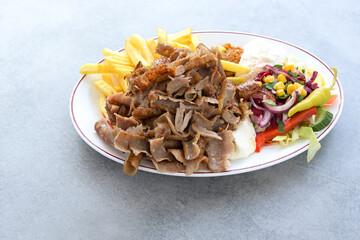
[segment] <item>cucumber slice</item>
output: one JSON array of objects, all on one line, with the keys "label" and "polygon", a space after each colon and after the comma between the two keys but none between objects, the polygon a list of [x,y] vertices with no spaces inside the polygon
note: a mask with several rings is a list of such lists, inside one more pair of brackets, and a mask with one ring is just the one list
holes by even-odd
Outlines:
[{"label": "cucumber slice", "polygon": [[315,122],[312,128],[315,132],[321,131],[322,130],[330,124],[333,118],[333,114],[325,109],[324,107],[317,107],[317,113],[315,117]]}]

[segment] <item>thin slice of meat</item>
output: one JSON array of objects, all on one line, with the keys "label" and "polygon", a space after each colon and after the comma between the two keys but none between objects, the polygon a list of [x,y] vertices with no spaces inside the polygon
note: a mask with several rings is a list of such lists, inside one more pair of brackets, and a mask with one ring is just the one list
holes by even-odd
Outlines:
[{"label": "thin slice of meat", "polygon": [[154,66],[156,66],[170,63],[170,60],[166,57],[163,56],[158,59],[155,59],[153,65]]},{"label": "thin slice of meat", "polygon": [[252,96],[258,93],[262,88],[260,84],[257,83],[259,82],[254,81],[250,80],[252,81],[246,81],[245,83],[237,85],[237,92],[240,97],[245,99],[246,100],[247,100]]},{"label": "thin slice of meat", "polygon": [[114,142],[115,136],[119,133],[119,129],[116,128],[114,129],[109,125],[106,118],[103,118],[95,123],[94,128],[97,133],[100,137],[100,138],[109,143],[113,144]]},{"label": "thin slice of meat", "polygon": [[129,108],[132,105],[136,105],[137,103],[136,99],[132,97],[128,96],[127,96],[122,92],[118,92],[120,93],[116,93],[108,97],[107,100],[110,104],[115,105],[121,106],[122,105],[127,105]]},{"label": "thin slice of meat", "polygon": [[207,77],[197,82],[195,86],[195,89],[199,98],[200,97],[202,96],[202,90],[207,86],[205,85],[209,84],[209,77]]},{"label": "thin slice of meat", "polygon": [[135,126],[139,125],[139,123],[136,119],[132,118],[124,117],[115,113],[116,123],[116,127],[121,129],[124,130],[129,129],[127,128]]},{"label": "thin slice of meat", "polygon": [[171,148],[172,149],[177,149],[182,148],[182,144],[181,140],[169,139],[164,139],[164,147],[167,149]]},{"label": "thin slice of meat", "polygon": [[147,119],[152,117],[161,115],[162,111],[159,109],[144,107],[138,107],[134,109],[132,113],[132,116],[137,119]]},{"label": "thin slice of meat", "polygon": [[145,135],[142,124],[139,125],[130,127],[126,129],[126,133],[127,132],[134,135],[144,136]]},{"label": "thin slice of meat", "polygon": [[160,162],[164,160],[168,160],[170,161],[171,159],[169,155],[164,146],[164,137],[160,137],[162,138],[158,138],[150,140],[150,150],[153,157],[156,162]]},{"label": "thin slice of meat", "polygon": [[208,160],[208,158],[206,156],[202,155],[193,160],[186,160],[185,169],[186,167],[185,174],[187,176],[191,175],[199,169],[199,166],[201,162],[207,162]]},{"label": "thin slice of meat", "polygon": [[169,152],[173,155],[176,160],[182,163],[185,167],[185,175],[189,176],[199,169],[199,166],[202,161],[207,162],[208,160],[208,158],[206,156],[202,155],[193,160],[186,160],[185,158],[184,151],[181,149],[168,149]]},{"label": "thin slice of meat", "polygon": [[236,86],[233,82],[229,80],[224,80],[226,81],[223,81],[220,93],[219,100],[219,109],[221,110],[227,105],[232,102],[236,92]]},{"label": "thin slice of meat", "polygon": [[163,64],[161,65],[157,65],[149,69],[143,74],[134,78],[134,85],[141,91],[146,89],[150,86],[156,82],[157,78],[167,73],[169,73],[168,65],[167,64]]},{"label": "thin slice of meat", "polygon": [[235,124],[239,123],[240,119],[240,117],[239,116],[235,116],[233,112],[228,109],[224,109],[222,113],[222,117],[225,121],[226,122],[230,124]]},{"label": "thin slice of meat", "polygon": [[177,109],[175,117],[175,125],[174,123],[175,128],[178,132],[183,133],[186,128],[187,127],[192,116],[193,112],[192,110],[189,111],[185,114],[186,109],[184,104],[180,103],[180,107]]},{"label": "thin slice of meat", "polygon": [[150,106],[153,108],[159,109],[175,114],[176,112],[176,110],[179,106],[179,101],[176,101],[176,99],[174,99],[167,97],[163,97],[159,95],[157,95],[157,100],[153,101],[151,99],[150,104]]},{"label": "thin slice of meat", "polygon": [[192,140],[188,141],[183,141],[183,147],[185,158],[185,159],[190,160],[192,160],[198,157],[200,153],[200,149],[197,143],[200,137],[200,134],[196,134],[193,138]]},{"label": "thin slice of meat", "polygon": [[155,50],[155,53],[159,54],[168,58],[173,52],[177,50],[178,49],[170,45],[160,42],[159,41]]},{"label": "thin slice of meat", "polygon": [[234,149],[234,138],[232,134],[232,131],[228,130],[221,132],[217,134],[223,139],[221,140],[210,138],[208,140],[208,144],[206,148],[206,152],[209,159],[209,168],[214,172],[218,172],[225,171],[229,166],[230,168],[231,164],[228,159]]},{"label": "thin slice of meat", "polygon": [[185,74],[186,77],[190,77],[191,78],[191,82],[192,84],[197,83],[202,79],[201,75],[194,69],[190,69],[192,70],[187,71]]},{"label": "thin slice of meat", "polygon": [[203,116],[207,119],[211,119],[217,115],[220,115],[221,113],[220,109],[213,105],[207,104],[206,102],[201,105],[202,109],[201,112]]},{"label": "thin slice of meat", "polygon": [[154,130],[155,130],[155,137],[158,138],[162,137],[166,137],[170,135],[171,135],[171,130],[169,124],[166,122],[161,122],[157,123],[157,125]]},{"label": "thin slice of meat", "polygon": [[174,96],[180,89],[185,88],[189,88],[189,78],[184,76],[185,75],[180,75],[180,76],[172,78],[173,77],[170,77],[171,81],[167,84],[167,88],[166,90],[169,96]]},{"label": "thin slice of meat", "polygon": [[202,127],[197,124],[194,124],[191,126],[194,131],[204,137],[210,138],[214,138],[219,140],[223,140],[222,139],[219,135],[218,136],[216,132],[208,130],[207,129]]},{"label": "thin slice of meat", "polygon": [[197,93],[194,87],[191,87],[187,89],[184,94],[184,98],[188,101],[192,101],[196,98],[197,94]]},{"label": "thin slice of meat", "polygon": [[200,113],[198,112],[194,112],[192,119],[192,125],[194,125],[195,124],[208,130],[211,130],[214,123],[214,121],[207,119]]},{"label": "thin slice of meat", "polygon": [[128,155],[128,156],[124,163],[123,168],[123,172],[128,175],[134,175],[137,173],[138,167],[140,163],[142,156],[142,154],[136,155],[131,152]]},{"label": "thin slice of meat", "polygon": [[105,108],[107,112],[108,118],[111,124],[114,125],[116,123],[116,119],[114,114],[119,112],[119,109],[120,107],[116,105],[111,105],[107,100]]},{"label": "thin slice of meat", "polygon": [[202,106],[204,102],[207,103],[213,104],[215,105],[219,104],[219,100],[215,98],[209,97],[198,97],[195,102],[198,106]]},{"label": "thin slice of meat", "polygon": [[137,155],[141,153],[145,153],[146,155],[150,155],[150,147],[149,143],[144,136],[134,135],[125,131],[121,130],[120,131],[114,140],[114,147],[124,152],[128,152],[132,151],[135,155]]},{"label": "thin slice of meat", "polygon": [[161,172],[176,173],[179,171],[183,171],[185,169],[184,165],[174,159],[175,160],[169,161],[165,161],[157,162],[154,160],[152,160],[152,161],[155,166],[157,170],[157,171]]}]

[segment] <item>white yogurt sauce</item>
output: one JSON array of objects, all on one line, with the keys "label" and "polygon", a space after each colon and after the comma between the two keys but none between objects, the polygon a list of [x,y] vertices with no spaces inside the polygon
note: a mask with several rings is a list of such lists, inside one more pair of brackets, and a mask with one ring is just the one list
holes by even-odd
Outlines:
[{"label": "white yogurt sauce", "polygon": [[255,130],[251,121],[249,117],[243,121],[239,123],[238,128],[234,131],[232,132],[235,140],[235,147],[234,151],[230,157],[228,158],[231,160],[239,159],[241,158],[245,158],[252,154],[255,151],[256,145],[255,139],[256,135]]},{"label": "white yogurt sauce", "polygon": [[262,67],[267,64],[273,65],[278,64],[282,64],[283,62],[287,62],[287,54],[285,50],[277,46],[273,45],[262,39],[258,39],[250,41],[250,42],[243,46],[244,52],[239,63],[239,64],[247,66],[251,68],[250,74],[240,75],[248,79],[252,79],[257,76],[259,72],[263,71]]}]

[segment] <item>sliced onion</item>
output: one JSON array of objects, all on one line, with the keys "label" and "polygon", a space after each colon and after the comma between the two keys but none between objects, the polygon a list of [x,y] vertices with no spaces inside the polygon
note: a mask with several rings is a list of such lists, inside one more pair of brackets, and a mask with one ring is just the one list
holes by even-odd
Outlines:
[{"label": "sliced onion", "polygon": [[265,131],[270,125],[270,121],[266,126],[263,127],[259,127],[259,125],[256,129],[255,127],[255,132],[257,133]]},{"label": "sliced onion", "polygon": [[284,76],[294,82],[298,81],[298,79],[292,76],[286,71],[282,69],[277,68],[270,65],[266,65],[265,68],[269,69],[275,73],[277,74],[281,74],[286,75]]},{"label": "sliced onion", "polygon": [[312,76],[310,80],[306,82],[306,86],[307,84],[308,86],[314,82],[318,74],[318,72],[317,71],[313,71],[313,72]]},{"label": "sliced onion", "polygon": [[294,71],[299,74],[298,75],[299,80],[304,81],[306,81],[306,77],[304,76],[302,72],[295,68]]},{"label": "sliced onion", "polygon": [[264,115],[262,119],[260,120],[259,125],[262,129],[264,127],[269,123],[272,116],[272,113],[270,111],[266,111],[265,109],[264,114]]},{"label": "sliced onion", "polygon": [[297,99],[297,91],[295,91],[291,94],[291,98],[289,97],[287,101],[284,105],[280,105],[274,106],[269,104],[265,102],[264,103],[265,108],[269,110],[270,112],[275,113],[277,114],[286,112],[296,103]]},{"label": "sliced onion", "polygon": [[254,99],[252,98],[254,97],[250,97],[250,100],[254,108],[264,111],[265,111],[265,108],[261,107],[255,103]]}]

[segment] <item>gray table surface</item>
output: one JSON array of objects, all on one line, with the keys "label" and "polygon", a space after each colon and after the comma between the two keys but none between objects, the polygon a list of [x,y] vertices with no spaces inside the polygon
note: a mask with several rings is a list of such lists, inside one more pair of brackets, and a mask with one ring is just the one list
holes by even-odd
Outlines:
[{"label": "gray table surface", "polygon": [[[360,4],[356,1],[262,1],[167,1],[162,3],[153,1],[81,1],[77,0],[47,1],[1,1],[0,14],[0,61],[1,71],[0,100],[1,104],[0,165],[0,239],[359,239],[360,225],[360,166],[358,108],[359,100]],[[331,66],[337,66],[345,95],[345,103],[342,115],[336,126],[321,143],[323,147],[310,165],[306,163],[306,152],[277,166],[245,174],[214,178],[180,178],[141,172],[132,177],[122,174],[122,165],[109,160],[94,151],[80,138],[72,125],[69,114],[69,98],[75,84],[80,77],[78,70],[82,64],[99,61],[103,47],[117,49],[122,47],[125,39],[133,33],[138,33],[147,38],[155,36],[157,27],[161,27],[171,33],[190,27],[196,30],[218,29],[251,32],[270,36],[294,43],[314,53]]]}]

